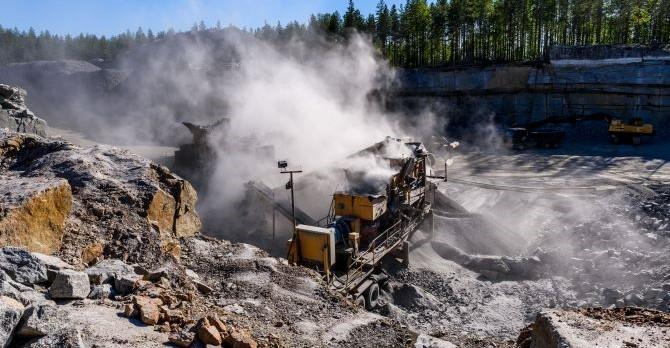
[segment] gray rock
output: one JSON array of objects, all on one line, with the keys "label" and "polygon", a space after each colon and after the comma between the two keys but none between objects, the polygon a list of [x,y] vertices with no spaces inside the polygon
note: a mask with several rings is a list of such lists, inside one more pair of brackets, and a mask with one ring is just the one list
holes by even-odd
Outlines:
[{"label": "gray rock", "polygon": [[625,300],[620,298],[615,301],[615,307],[618,308],[622,308],[626,306]]},{"label": "gray rock", "polygon": [[670,283],[665,283],[662,285],[662,289],[665,291],[669,291],[670,293]]},{"label": "gray rock", "polygon": [[46,136],[46,122],[33,114],[27,107],[25,103],[26,91],[20,88],[0,84],[0,127],[10,129],[19,132],[30,133],[42,136]]},{"label": "gray rock", "polygon": [[36,338],[30,341],[22,347],[29,348],[46,348],[57,347],[80,348],[85,348],[86,346],[83,341],[80,330],[76,328],[66,328],[68,329],[42,337]]},{"label": "gray rock", "polygon": [[37,259],[42,264],[46,267],[47,271],[48,282],[53,282],[55,276],[59,271],[67,269],[74,269],[72,266],[57,257],[43,254],[34,252],[31,252],[31,255]]},{"label": "gray rock", "polygon": [[644,295],[644,299],[647,301],[649,301],[653,300],[663,293],[663,290],[661,289],[652,288],[647,290]]},{"label": "gray rock", "polygon": [[623,296],[621,292],[615,289],[607,288],[606,287],[603,291],[603,295],[605,299],[605,304],[615,304],[618,299],[619,299]]},{"label": "gray rock", "polygon": [[53,302],[46,298],[45,294],[23,285],[12,280],[5,272],[0,270],[0,296],[6,296],[18,301],[27,306],[34,303]]},{"label": "gray rock", "polygon": [[47,268],[45,264],[31,253],[23,249],[12,247],[5,247],[0,250],[0,268],[16,281],[23,284],[38,284],[48,282]]},{"label": "gray rock", "polygon": [[130,294],[136,287],[137,282],[140,278],[136,275],[122,275],[114,277],[114,289],[122,295]]},{"label": "gray rock", "polygon": [[23,322],[17,333],[20,337],[36,337],[43,336],[60,332],[66,325],[69,314],[58,306],[45,304],[39,304],[41,305],[32,306],[27,309],[25,313]]},{"label": "gray rock", "polygon": [[11,342],[15,328],[19,324],[25,308],[20,302],[6,296],[0,296],[0,347],[4,348],[8,346]]},{"label": "gray rock", "polygon": [[90,291],[90,287],[88,275],[83,272],[79,272],[71,270],[64,270],[57,273],[53,282],[49,289],[49,293],[52,299],[85,299],[88,295]]},{"label": "gray rock", "polygon": [[131,275],[135,274],[134,268],[120,260],[112,259],[106,259],[87,269],[85,271],[89,278],[91,284],[100,284],[112,282],[116,276]]},{"label": "gray rock", "polygon": [[14,282],[5,271],[0,270],[0,295],[7,296],[17,300],[21,297],[21,290],[25,290],[26,287],[21,284]]},{"label": "gray rock", "polygon": [[643,297],[639,294],[635,293],[629,293],[631,294],[627,294],[624,298],[624,301],[627,306],[641,306],[645,304],[646,302]]},{"label": "gray rock", "polygon": [[99,299],[97,300],[110,298],[112,294],[112,286],[109,284],[103,284],[101,285],[95,285],[92,289],[88,296],[89,299]]}]

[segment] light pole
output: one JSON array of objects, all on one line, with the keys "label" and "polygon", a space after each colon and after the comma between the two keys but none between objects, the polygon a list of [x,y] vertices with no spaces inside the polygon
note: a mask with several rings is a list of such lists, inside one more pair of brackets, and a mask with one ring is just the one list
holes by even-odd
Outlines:
[{"label": "light pole", "polygon": [[287,161],[278,161],[278,167],[281,171],[279,172],[282,174],[289,174],[289,182],[285,185],[286,189],[291,189],[291,210],[292,214],[293,232],[293,236],[295,239],[296,224],[295,211],[293,179],[293,173],[302,173],[302,170],[291,170],[287,169],[288,165]]},{"label": "light pole", "polygon": [[437,140],[433,142],[445,151],[444,159],[444,174],[443,178],[446,183],[448,179],[448,165],[450,165],[453,160],[449,158],[449,152],[459,147],[460,143],[457,141],[450,142],[447,138],[443,136],[439,137],[433,136],[433,138]]}]

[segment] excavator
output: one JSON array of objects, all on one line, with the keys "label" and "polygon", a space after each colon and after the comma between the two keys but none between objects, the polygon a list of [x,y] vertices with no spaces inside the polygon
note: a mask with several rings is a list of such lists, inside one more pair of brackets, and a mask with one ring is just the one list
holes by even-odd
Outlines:
[{"label": "excavator", "polygon": [[[431,192],[434,188],[427,175],[427,162],[430,156],[421,142],[406,142],[400,139],[389,138],[362,151],[372,153],[386,161],[395,172],[383,188],[365,187],[353,187],[349,190],[334,192],[328,215],[312,225],[298,223],[289,242],[288,263],[304,266],[318,271],[330,288],[337,291],[357,304],[373,310],[379,303],[379,284],[389,277],[379,265],[388,256],[408,262],[409,246],[408,239],[431,212]],[[402,155],[389,154],[386,148],[400,146],[405,150]]]}]

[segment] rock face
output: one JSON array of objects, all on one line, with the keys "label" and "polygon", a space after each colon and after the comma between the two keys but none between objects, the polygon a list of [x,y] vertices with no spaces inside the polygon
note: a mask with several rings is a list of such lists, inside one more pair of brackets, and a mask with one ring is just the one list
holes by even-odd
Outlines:
[{"label": "rock face", "polygon": [[152,263],[166,257],[179,257],[179,238],[193,235],[199,232],[201,224],[195,209],[197,194],[190,184],[163,167],[155,165],[148,160],[114,148],[101,146],[83,149],[68,143],[0,129],[0,176],[3,180],[0,186],[0,246],[7,245],[24,246],[30,250],[48,253],[56,252],[71,264],[95,262],[100,257],[112,256],[133,262]]},{"label": "rock face", "polygon": [[0,84],[0,128],[7,128],[19,132],[33,133],[42,136],[46,136],[46,122],[33,114],[27,107],[25,103],[26,91],[16,87],[9,86],[4,84]]},{"label": "rock face", "polygon": [[66,180],[57,178],[40,180],[11,177],[0,181],[0,192],[4,193],[0,208],[2,216],[0,220],[0,245],[15,245],[24,246],[34,251],[45,253],[52,253],[59,250],[64,232],[66,218],[70,211],[72,204],[72,195],[70,187]]},{"label": "rock face", "polygon": [[[558,58],[540,68],[525,66],[494,66],[483,68],[459,68],[448,70],[407,70],[398,72],[400,84],[392,91],[402,98],[391,98],[394,107],[437,104],[454,127],[479,116],[495,112],[496,118],[507,125],[528,123],[551,117],[567,117],[575,115],[592,116],[605,115],[626,120],[635,117],[642,117],[655,124],[658,134],[667,135],[670,128],[667,116],[669,99],[667,91],[670,85],[670,65],[666,64],[669,57],[667,51],[653,53],[640,49],[636,52],[607,48],[558,48],[553,55]],[[646,53],[644,59],[639,53]]]}]

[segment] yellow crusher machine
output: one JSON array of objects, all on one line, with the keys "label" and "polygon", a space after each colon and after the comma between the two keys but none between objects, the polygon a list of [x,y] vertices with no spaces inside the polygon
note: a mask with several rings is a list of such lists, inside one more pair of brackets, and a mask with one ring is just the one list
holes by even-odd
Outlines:
[{"label": "yellow crusher machine", "polygon": [[[426,194],[434,188],[427,178],[427,159],[430,155],[420,142],[402,142],[398,139],[387,138],[386,142],[396,141],[407,148],[411,154],[394,158],[381,155],[396,172],[381,192],[334,192],[329,214],[313,226],[301,224],[297,226],[292,237],[289,241],[289,262],[318,270],[329,286],[359,304],[371,309],[377,306],[379,294],[379,283],[388,277],[380,267],[380,263],[387,255],[402,259],[403,264],[408,262],[409,246],[408,239],[431,211],[430,194]],[[384,142],[363,151],[378,151]]]}]

